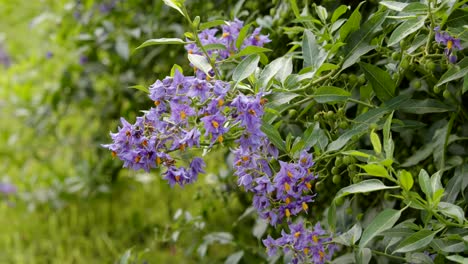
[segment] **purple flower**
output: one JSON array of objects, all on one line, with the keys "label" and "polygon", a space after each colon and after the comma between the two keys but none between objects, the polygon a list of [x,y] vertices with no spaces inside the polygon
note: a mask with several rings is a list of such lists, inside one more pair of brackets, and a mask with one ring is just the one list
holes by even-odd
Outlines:
[{"label": "purple flower", "polygon": [[278,247],[277,243],[276,245],[276,241],[277,240],[273,239],[269,234],[268,237],[262,241],[265,246],[266,247],[268,256],[271,256],[269,257],[276,255]]},{"label": "purple flower", "polygon": [[88,61],[88,57],[84,55],[81,55],[79,59],[79,64],[82,65],[86,64]]},{"label": "purple flower", "polygon": [[436,27],[435,29],[434,27],[435,33],[435,39],[438,44],[442,44],[446,46],[445,50],[444,51],[445,54],[448,58],[451,63],[455,63],[457,59],[456,55],[453,55],[453,51],[458,50],[462,50],[460,39],[450,36],[447,32],[441,31],[440,32],[440,27]]},{"label": "purple flower", "polygon": [[213,143],[216,141],[222,143],[224,139],[223,136],[227,131],[228,129],[224,127],[224,122],[225,124],[226,118],[220,113],[218,113],[214,115],[209,115],[202,118],[201,117],[201,121],[203,121],[206,132],[205,135],[211,134],[210,135],[212,136],[211,141]]},{"label": "purple flower", "polygon": [[171,112],[171,121],[175,122],[177,124],[181,123],[185,124],[188,122],[187,119],[188,117],[193,116],[196,114],[195,110],[188,105],[184,104],[174,103],[176,102],[170,102]]},{"label": "purple flower", "polygon": [[53,57],[53,53],[50,51],[49,50],[46,54],[46,58],[49,59]]},{"label": "purple flower", "polygon": [[0,193],[7,196],[13,194],[17,192],[17,189],[15,185],[8,183],[0,183]]},{"label": "purple flower", "polygon": [[255,29],[251,36],[250,36],[244,41],[243,46],[243,47],[250,46],[256,46],[263,47],[265,43],[268,43],[272,41],[268,38],[268,35],[261,35],[260,33],[261,29],[260,27]]},{"label": "purple flower", "polygon": [[188,97],[198,97],[202,103],[203,102],[207,99],[208,94],[211,90],[211,84],[205,80],[195,79],[192,84],[187,94]]}]

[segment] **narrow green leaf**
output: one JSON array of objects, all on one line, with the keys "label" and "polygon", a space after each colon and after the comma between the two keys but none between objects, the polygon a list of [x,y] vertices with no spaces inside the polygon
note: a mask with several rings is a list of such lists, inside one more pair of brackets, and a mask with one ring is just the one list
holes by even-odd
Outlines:
[{"label": "narrow green leaf", "polygon": [[214,20],[206,22],[200,24],[199,29],[200,30],[204,30],[209,28],[218,27],[216,26],[226,25],[226,21],[222,20]]},{"label": "narrow green leaf", "polygon": [[319,131],[320,129],[321,131],[319,122],[316,122],[313,127],[312,125],[308,127],[304,133],[304,139],[303,139],[305,144],[304,147],[305,151],[309,149],[316,144],[318,140]]},{"label": "narrow green leaf", "polygon": [[267,136],[273,145],[275,145],[278,149],[282,151],[286,151],[285,144],[285,143],[281,137],[277,129],[273,128],[275,127],[271,125],[266,123],[263,123],[261,127],[261,129]]},{"label": "narrow green leaf", "polygon": [[335,230],[336,222],[336,205],[335,200],[332,200],[331,204],[328,210],[327,216],[328,224],[329,225],[331,230],[333,231]]},{"label": "narrow green leaf", "polygon": [[290,0],[290,5],[293,12],[296,18],[299,18],[300,16],[299,8],[298,8],[296,0]]},{"label": "narrow green leaf", "polygon": [[392,10],[394,10],[400,12],[408,5],[407,3],[403,3],[394,1],[381,1],[378,3]]},{"label": "narrow green leaf", "polygon": [[205,50],[209,51],[210,50],[226,50],[227,48],[223,44],[219,44],[215,43],[214,44],[210,44],[204,45]]},{"label": "narrow green leaf", "polygon": [[362,152],[354,150],[350,150],[352,151],[345,151],[341,153],[344,155],[356,156],[358,157],[369,158],[370,156],[369,154]]},{"label": "narrow green leaf", "polygon": [[321,21],[325,24],[328,17],[328,13],[326,9],[326,8],[322,7],[324,6],[317,5],[315,7],[317,15],[318,15]]},{"label": "narrow green leaf", "polygon": [[360,264],[368,264],[370,261],[372,257],[372,253],[371,249],[367,248],[355,248],[354,252],[355,254],[355,263]]},{"label": "narrow green leaf", "polygon": [[201,70],[208,75],[212,68],[211,64],[209,63],[206,57],[200,55],[194,54],[188,54],[188,59],[196,68]]},{"label": "narrow green leaf", "polygon": [[359,245],[360,248],[364,248],[374,237],[378,235],[382,232],[386,230],[391,228],[397,222],[401,215],[401,211],[396,210],[392,209],[386,209],[378,214],[364,231]]},{"label": "narrow green leaf", "polygon": [[441,213],[458,221],[458,223],[463,224],[464,221],[466,221],[464,214],[465,214],[462,208],[454,204],[444,202],[440,202],[438,205],[438,209]]},{"label": "narrow green leaf", "polygon": [[373,129],[370,134],[370,138],[374,151],[378,154],[380,154],[382,151],[382,145],[379,137],[375,132]]},{"label": "narrow green leaf", "polygon": [[362,228],[358,222],[349,230],[337,237],[333,239],[333,242],[347,246],[351,246],[355,244],[360,238],[362,233]]},{"label": "narrow green leaf", "polygon": [[425,4],[417,2],[412,2],[414,3],[410,3],[401,11],[405,13],[426,14],[428,11],[428,6]]},{"label": "narrow green leaf", "polygon": [[412,187],[414,183],[413,177],[411,173],[405,170],[401,170],[398,176],[400,184],[404,190],[405,190],[409,191]]},{"label": "narrow green leaf", "polygon": [[361,62],[359,64],[364,72],[365,76],[369,80],[376,95],[381,101],[385,101],[390,99],[394,97],[395,91],[395,84],[388,72],[383,70],[376,66]]},{"label": "narrow green leaf", "polygon": [[314,99],[319,103],[334,103],[346,101],[351,95],[349,92],[341,88],[330,86],[324,86],[319,88],[318,88],[314,94]]},{"label": "narrow green leaf", "polygon": [[349,8],[348,6],[344,5],[340,5],[339,7],[334,10],[336,11],[334,11],[331,19],[331,23],[333,23],[337,21],[344,13],[346,13]]},{"label": "narrow green leaf", "polygon": [[232,78],[235,82],[238,82],[243,80],[251,75],[256,69],[258,65],[259,59],[260,61],[260,56],[256,54],[254,54],[247,57],[235,68],[233,73]]},{"label": "narrow green leaf", "polygon": [[361,2],[356,8],[348,19],[339,30],[340,38],[343,42],[349,34],[359,29],[360,27],[361,17],[362,17],[359,11],[361,5],[365,2]]},{"label": "narrow green leaf", "polygon": [[397,27],[393,32],[390,37],[388,41],[388,46],[392,46],[399,43],[404,38],[420,29],[422,26],[423,28],[427,16],[419,16],[421,17],[409,19],[404,22]]},{"label": "narrow green leaf", "polygon": [[136,48],[137,49],[138,49],[149,46],[156,45],[175,44],[186,44],[190,43],[178,38],[161,38],[157,39],[151,39],[146,41]]},{"label": "narrow green leaf", "polygon": [[[259,78],[258,83],[257,81],[258,88],[263,88],[266,90],[270,81],[281,69],[285,67],[286,61],[289,59],[285,57],[279,57],[267,65],[262,71]],[[291,72],[292,70],[292,65],[291,67]]]},{"label": "narrow green leaf", "polygon": [[389,114],[383,127],[383,134],[384,138],[383,142],[385,154],[386,159],[393,159],[394,145],[392,138],[391,131],[391,127],[393,115],[393,112]]},{"label": "narrow green leaf", "polygon": [[375,179],[371,179],[369,180],[365,180],[361,182],[342,188],[336,195],[335,199],[351,194],[360,193],[364,193],[382,190],[388,189],[399,188],[399,186],[387,186],[383,184],[380,180]]},{"label": "narrow green leaf", "polygon": [[468,74],[468,57],[465,57],[464,59],[459,62],[456,66],[457,67],[452,67],[443,74],[436,86],[439,86],[451,81],[464,77]]},{"label": "narrow green leaf", "polygon": [[255,54],[259,54],[272,51],[271,49],[255,46],[248,46],[246,47],[237,53],[229,57],[229,59],[235,59],[243,57],[248,55]]},{"label": "narrow green leaf", "polygon": [[170,74],[171,77],[175,77],[174,76],[176,72],[177,71],[182,74],[183,74],[183,69],[180,65],[176,64],[175,63],[171,69]]},{"label": "narrow green leaf", "polygon": [[421,170],[418,177],[419,184],[421,188],[421,189],[427,196],[428,197],[432,197],[432,194],[434,193],[431,192],[432,188],[431,189],[430,179],[428,173],[423,169],[421,169]]},{"label": "narrow green leaf", "polygon": [[239,263],[239,262],[242,258],[244,254],[244,251],[241,250],[234,253],[229,256],[224,263],[225,264],[235,264]]},{"label": "narrow green leaf", "polygon": [[447,256],[446,258],[451,261],[453,261],[457,263],[464,264],[468,263],[468,258],[462,257],[464,256],[454,255],[450,255],[452,256]]},{"label": "narrow green leaf", "polygon": [[417,250],[423,248],[429,244],[433,239],[436,233],[436,232],[428,230],[420,230],[402,241],[393,252],[393,254],[396,253],[404,253]]},{"label": "narrow green leaf", "polygon": [[129,88],[136,89],[142,91],[146,93],[149,93],[149,91],[148,87],[141,85],[132,85],[134,86],[130,86]]},{"label": "narrow green leaf", "polygon": [[400,110],[407,113],[417,114],[438,113],[442,112],[453,111],[454,109],[450,106],[445,104],[438,100],[429,98],[421,100],[413,99],[408,100],[405,104],[404,103],[400,109]]},{"label": "narrow green leaf", "polygon": [[239,50],[241,47],[246,37],[249,30],[252,25],[252,23],[248,23],[250,24],[245,25],[240,31],[236,41],[236,48]]},{"label": "narrow green leaf", "polygon": [[424,160],[430,156],[433,152],[434,148],[434,146],[433,142],[429,142],[431,143],[428,143],[418,150],[401,165],[403,167],[409,167],[418,164],[420,161]]}]

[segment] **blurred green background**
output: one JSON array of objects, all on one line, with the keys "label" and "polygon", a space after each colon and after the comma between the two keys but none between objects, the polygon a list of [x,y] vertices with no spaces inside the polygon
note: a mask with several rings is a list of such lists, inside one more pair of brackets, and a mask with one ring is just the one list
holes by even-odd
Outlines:
[{"label": "blurred green background", "polygon": [[[127,255],[138,263],[212,263],[223,262],[227,256],[241,248],[251,247],[245,259],[258,260],[265,255],[258,239],[242,225],[255,226],[255,219],[247,213],[239,219],[250,202],[242,193],[235,191],[235,184],[228,167],[218,166],[225,163],[225,152],[210,154],[211,166],[217,164],[216,168],[208,167],[206,176],[193,185],[171,189],[156,172],[149,174],[122,169],[122,162],[112,159],[110,153],[99,146],[110,141],[109,131],[116,131],[120,116],[132,120],[151,104],[144,93],[128,87],[137,84],[147,85],[167,75],[174,63],[188,67],[184,48],[175,45],[134,51],[146,39],[158,37],[182,37],[186,26],[179,15],[163,5],[163,1],[137,0],[122,1],[112,0],[93,1],[65,0],[18,1],[0,0],[0,183],[15,185],[15,194],[2,194],[0,206],[0,263],[118,263],[126,260]],[[248,20],[267,12],[272,6],[286,11],[285,3],[265,1],[187,1],[189,12],[202,16],[202,20],[219,18],[230,19],[236,16]],[[281,17],[277,13],[266,22],[271,24]]]}]

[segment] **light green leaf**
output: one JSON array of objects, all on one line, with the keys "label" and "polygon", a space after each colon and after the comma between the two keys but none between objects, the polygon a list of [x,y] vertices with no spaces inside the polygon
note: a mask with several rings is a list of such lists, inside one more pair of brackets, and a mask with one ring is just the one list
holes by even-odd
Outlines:
[{"label": "light green leaf", "polygon": [[170,74],[171,77],[175,77],[174,76],[176,72],[177,71],[182,74],[183,74],[183,69],[180,65],[176,64],[175,63],[171,69]]},{"label": "light green leaf", "polygon": [[387,171],[382,165],[378,164],[367,164],[365,165],[357,165],[362,168],[363,168],[368,175],[382,177],[388,178],[389,176]]},{"label": "light green leaf", "polygon": [[267,229],[267,228],[269,224],[267,220],[258,217],[252,230],[252,234],[258,239],[261,239]]},{"label": "light green leaf", "polygon": [[432,194],[432,189],[429,176],[427,172],[423,169],[421,169],[421,170],[418,177],[419,184],[421,188],[421,189],[427,196],[428,197],[432,197],[433,193]]},{"label": "light green leaf", "polygon": [[183,0],[163,0],[166,5],[176,10],[185,17],[184,11],[183,13],[181,6],[182,7],[185,1]]},{"label": "light green leaf", "polygon": [[308,127],[304,133],[304,144],[305,142],[304,149],[306,150],[310,149],[310,147],[314,146],[317,142],[320,129],[320,123],[318,122],[316,122],[313,127],[312,125]]},{"label": "light green leaf", "polygon": [[236,43],[236,48],[239,49],[240,49],[246,37],[249,30],[252,25],[252,23],[248,23],[250,24],[245,25],[240,31],[237,38]]},{"label": "light green leaf", "polygon": [[428,9],[428,6],[425,4],[417,2],[412,2],[414,3],[409,3],[402,11],[405,13],[424,14],[427,13]]},{"label": "light green leaf", "polygon": [[356,156],[358,157],[369,158],[370,156],[369,154],[362,152],[354,150],[349,150],[351,151],[345,151],[341,153],[344,155]]},{"label": "light green leaf", "polygon": [[188,54],[188,59],[196,68],[201,70],[208,75],[210,75],[209,73],[212,69],[212,67],[208,61],[206,57],[200,55],[194,54]]},{"label": "light green leaf", "polygon": [[412,252],[407,254],[406,254],[405,258],[407,263],[418,264],[432,264],[434,263],[431,258],[427,255],[423,253],[419,252]]},{"label": "light green leaf", "polygon": [[[284,67],[287,62],[285,62],[289,59],[285,57],[279,57],[267,65],[265,67],[262,71],[259,78],[258,83],[257,81],[258,88],[268,88],[268,85],[271,79]],[[292,68],[291,66],[291,70],[292,72]]]},{"label": "light green leaf", "polygon": [[229,256],[224,263],[225,264],[235,264],[239,263],[239,262],[242,258],[244,254],[244,251],[241,250],[234,253]]},{"label": "light green leaf", "polygon": [[226,25],[226,21],[222,20],[213,20],[211,21],[205,22],[200,24],[199,29],[200,30],[202,30],[219,26],[224,25]]},{"label": "light green leaf", "polygon": [[404,190],[405,190],[409,191],[412,187],[414,183],[413,177],[410,172],[409,172],[405,170],[401,170],[398,176],[400,184]]},{"label": "light green leaf", "polygon": [[148,87],[141,85],[132,85],[134,86],[130,86],[129,88],[136,89],[142,91],[146,93],[149,93],[149,91]]},{"label": "light green leaf", "polygon": [[365,247],[374,237],[378,235],[382,232],[386,230],[391,228],[397,222],[401,215],[401,211],[396,210],[392,209],[386,209],[381,212],[376,216],[365,230],[364,230],[359,246],[361,248]]},{"label": "light green leaf", "polygon": [[383,70],[376,66],[369,64],[361,62],[359,64],[364,72],[365,76],[369,80],[376,95],[382,102],[391,99],[395,94],[395,84],[388,72]]},{"label": "light green leaf", "polygon": [[404,38],[420,29],[422,26],[423,28],[427,16],[421,16],[417,18],[412,18],[407,20],[398,26],[393,32],[390,37],[388,41],[388,46],[392,46],[399,43]]},{"label": "light green leaf", "polygon": [[375,132],[373,129],[370,134],[370,138],[374,151],[378,154],[380,154],[382,151],[382,145],[379,137]]},{"label": "light green leaf", "polygon": [[339,30],[340,38],[343,42],[349,34],[359,29],[360,27],[361,17],[362,17],[359,11],[361,5],[365,2],[361,2],[356,8],[348,19]]},{"label": "light green leaf", "polygon": [[464,264],[468,263],[468,258],[462,257],[464,256],[454,255],[450,255],[452,256],[447,256],[446,259],[453,261],[457,263]]},{"label": "light green leaf", "polygon": [[263,53],[272,51],[271,49],[255,46],[248,46],[246,47],[237,53],[229,57],[229,59],[235,59],[243,57],[248,55],[255,54],[261,54]]},{"label": "light green leaf", "polygon": [[191,43],[192,42],[187,42],[181,39],[177,38],[160,38],[158,39],[150,39],[146,41],[136,48],[137,49],[138,49],[149,46],[156,45],[176,44],[182,45]]},{"label": "light green leaf", "polygon": [[126,250],[124,254],[120,259],[119,264],[128,264],[130,260],[132,248],[131,248],[127,250]]},{"label": "light green leaf", "polygon": [[358,264],[368,264],[370,261],[372,257],[372,254],[371,249],[367,248],[356,248],[354,254],[355,252],[355,263]]},{"label": "light green leaf", "polygon": [[223,44],[219,44],[215,43],[214,44],[210,44],[204,45],[205,50],[209,51],[210,50],[226,50],[227,48]]},{"label": "light green leaf", "polygon": [[468,57],[466,57],[462,60],[454,67],[449,68],[449,70],[443,74],[436,86],[439,86],[451,81],[464,77],[468,74]]},{"label": "light green leaf", "polygon": [[318,88],[314,94],[314,99],[319,103],[335,103],[345,101],[352,95],[347,91],[341,88],[330,86],[323,86],[319,88]]},{"label": "light green leaf", "polygon": [[339,7],[334,10],[336,11],[334,11],[331,19],[331,23],[333,23],[337,21],[344,13],[346,13],[349,8],[348,6],[344,5],[340,5]]},{"label": "light green leaf", "polygon": [[333,239],[333,242],[347,246],[351,246],[353,245],[360,239],[362,231],[362,228],[358,221],[351,229],[337,237]]},{"label": "light green leaf", "polygon": [[421,249],[428,245],[433,239],[436,233],[436,232],[428,230],[421,230],[406,238],[402,241],[400,243],[397,247],[393,252],[393,254],[396,253],[404,253]]},{"label": "light green leaf", "polygon": [[312,32],[306,29],[304,32],[302,46],[304,61],[304,68],[307,67],[312,66],[315,70],[319,68],[323,64],[327,57],[326,51],[318,44],[314,35]]},{"label": "light green leaf", "polygon": [[256,69],[258,65],[259,59],[260,61],[260,56],[256,54],[254,54],[245,58],[235,69],[233,73],[232,78],[235,82],[239,82],[250,76]]},{"label": "light green leaf", "polygon": [[394,10],[400,12],[408,5],[407,3],[403,3],[394,1],[381,1],[378,3],[392,10]]},{"label": "light green leaf", "polygon": [[444,190],[443,189],[441,182],[442,171],[438,171],[432,175],[430,179],[431,191],[433,194],[440,190]]},{"label": "light green leaf", "polygon": [[439,212],[440,212],[446,216],[450,217],[458,221],[458,223],[463,224],[464,220],[465,222],[466,220],[464,216],[464,212],[462,208],[454,204],[444,202],[440,202],[438,205],[438,208]]},{"label": "light green leaf", "polygon": [[383,127],[383,134],[384,138],[383,145],[384,145],[385,157],[388,159],[393,159],[394,147],[394,143],[392,139],[391,130],[391,125],[393,116],[393,112],[391,113],[390,113]]},{"label": "light green leaf", "polygon": [[130,55],[129,45],[126,39],[122,36],[118,36],[116,40],[116,44],[115,48],[118,55],[125,60],[128,60]]},{"label": "light green leaf", "polygon": [[279,150],[286,151],[285,144],[285,143],[281,137],[277,129],[273,128],[275,127],[267,123],[263,123],[261,127],[261,130],[266,134],[269,139]]},{"label": "light green leaf", "polygon": [[404,105],[401,106],[400,110],[407,113],[420,114],[445,112],[455,110],[450,106],[445,104],[438,100],[434,99],[428,99],[430,98],[426,99],[420,100],[415,99],[411,99],[407,101]]},{"label": "light green leaf", "polygon": [[339,197],[343,197],[350,194],[360,193],[364,193],[382,190],[389,189],[399,188],[399,186],[387,186],[383,184],[380,180],[375,179],[371,179],[369,180],[365,180],[363,181],[343,188],[337,192],[335,199],[338,199]]}]

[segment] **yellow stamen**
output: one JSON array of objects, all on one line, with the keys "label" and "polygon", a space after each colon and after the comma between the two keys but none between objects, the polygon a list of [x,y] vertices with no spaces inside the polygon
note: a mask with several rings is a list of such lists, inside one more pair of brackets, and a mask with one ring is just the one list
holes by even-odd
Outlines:
[{"label": "yellow stamen", "polygon": [[113,158],[115,158],[117,155],[118,154],[114,151],[111,152]]},{"label": "yellow stamen", "polygon": [[184,120],[186,119],[186,115],[185,111],[181,111],[180,113],[180,117],[183,121]]},{"label": "yellow stamen", "polygon": [[138,163],[141,159],[141,157],[139,155],[135,157],[135,162]]},{"label": "yellow stamen", "polygon": [[320,251],[319,250],[320,260],[322,260],[323,259],[325,255],[324,252]]},{"label": "yellow stamen", "polygon": [[213,127],[217,129],[219,128],[219,123],[218,122],[213,120],[212,122],[211,122]]},{"label": "yellow stamen", "polygon": [[249,156],[243,156],[242,159],[244,161],[248,161],[249,160]]},{"label": "yellow stamen", "polygon": [[284,183],[284,187],[286,191],[289,191],[291,188],[289,184],[288,183]]},{"label": "yellow stamen", "polygon": [[183,151],[185,150],[186,146],[186,144],[181,144],[179,147],[180,150]]},{"label": "yellow stamen", "polygon": [[260,41],[260,37],[257,35],[254,37],[256,41]]},{"label": "yellow stamen", "polygon": [[285,214],[288,219],[291,215],[291,214],[289,210],[290,209],[285,209]]},{"label": "yellow stamen", "polygon": [[211,78],[208,74],[206,77],[207,82],[208,81],[212,80],[211,79]]},{"label": "yellow stamen", "polygon": [[263,105],[267,103],[269,101],[267,99],[263,98],[261,99],[260,100],[260,104]]},{"label": "yellow stamen", "polygon": [[226,38],[226,37],[230,36],[230,33],[226,32],[222,34],[222,38]]},{"label": "yellow stamen", "polygon": [[300,233],[299,231],[295,233],[294,236],[296,238],[297,238],[301,235],[301,231]]},{"label": "yellow stamen", "polygon": [[188,52],[189,54],[193,54],[193,50],[189,50]]},{"label": "yellow stamen", "polygon": [[294,177],[293,176],[293,174],[289,171],[287,171],[287,176],[290,178]]},{"label": "yellow stamen", "polygon": [[452,40],[448,40],[447,43],[447,48],[450,49],[453,47],[453,41]]},{"label": "yellow stamen", "polygon": [[305,184],[307,188],[308,189],[310,190],[312,186],[310,182],[308,182]]},{"label": "yellow stamen", "polygon": [[175,179],[178,183],[180,180],[180,176],[175,176]]},{"label": "yellow stamen", "polygon": [[131,136],[131,132],[130,131],[126,131],[126,136],[129,136],[127,137]]},{"label": "yellow stamen", "polygon": [[220,107],[224,105],[224,100],[223,99],[219,99],[218,102],[218,107]]},{"label": "yellow stamen", "polygon": [[148,147],[148,141],[147,140],[143,140],[142,143],[142,145],[146,147],[147,145]]},{"label": "yellow stamen", "polygon": [[154,105],[157,106],[161,105],[160,104],[160,102],[161,101],[158,100],[154,101]]},{"label": "yellow stamen", "polygon": [[307,211],[308,209],[308,205],[304,202],[302,202],[302,207],[304,211]]},{"label": "yellow stamen", "polygon": [[256,116],[256,112],[252,109],[248,110],[248,112],[252,115]]},{"label": "yellow stamen", "polygon": [[285,200],[285,202],[286,204],[290,204],[291,200],[290,197],[287,197]]},{"label": "yellow stamen", "polygon": [[218,141],[219,143],[223,143],[224,139],[222,135],[221,135],[219,136],[218,137]]},{"label": "yellow stamen", "polygon": [[163,162],[162,161],[160,157],[156,157],[156,164],[159,165]]},{"label": "yellow stamen", "polygon": [[304,248],[303,252],[304,250],[304,254],[308,255],[309,251],[309,248]]},{"label": "yellow stamen", "polygon": [[316,235],[315,236],[314,234],[312,238],[315,243],[318,243],[318,239]]}]

